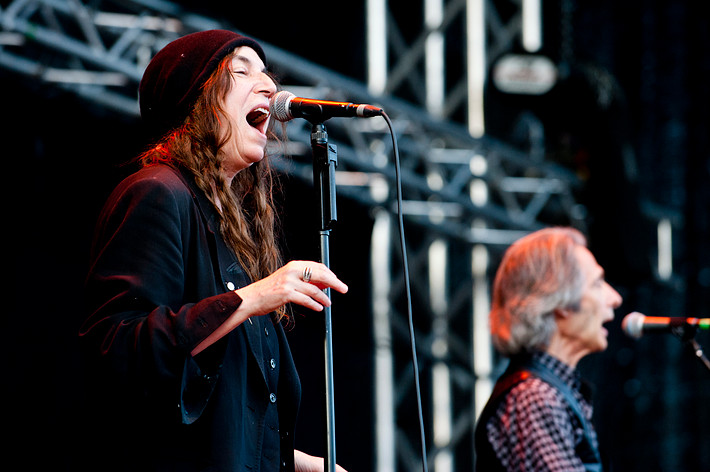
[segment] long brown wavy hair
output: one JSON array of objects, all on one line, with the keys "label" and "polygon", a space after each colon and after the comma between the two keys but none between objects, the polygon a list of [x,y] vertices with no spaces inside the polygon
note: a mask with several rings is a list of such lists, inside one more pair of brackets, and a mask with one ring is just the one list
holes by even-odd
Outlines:
[{"label": "long brown wavy hair", "polygon": [[[222,105],[226,96],[232,87],[231,68],[233,53],[225,57],[203,87],[203,91],[183,124],[165,135],[156,145],[139,156],[139,161],[145,166],[160,163],[187,168],[194,176],[197,184],[217,209],[220,216],[220,231],[228,246],[232,248],[242,266],[252,281],[260,280],[273,272],[282,265],[282,256],[277,241],[277,216],[275,209],[274,193],[281,190],[274,171],[270,165],[268,156],[237,173],[229,187],[221,172],[223,157],[220,151],[230,138],[232,130]],[[268,132],[270,139],[277,140],[270,125]],[[277,313],[280,319],[286,313],[282,307]],[[226,132],[222,132],[221,123],[227,123]]]}]

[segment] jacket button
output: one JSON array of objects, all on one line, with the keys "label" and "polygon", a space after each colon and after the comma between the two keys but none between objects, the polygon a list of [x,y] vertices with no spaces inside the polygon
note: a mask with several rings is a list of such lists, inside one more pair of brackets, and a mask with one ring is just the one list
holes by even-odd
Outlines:
[{"label": "jacket button", "polygon": [[229,291],[232,291],[236,288],[234,283],[230,281],[226,283],[226,286]]},{"label": "jacket button", "polygon": [[269,397],[271,403],[275,403],[276,401],[276,395],[273,393],[271,393]]}]

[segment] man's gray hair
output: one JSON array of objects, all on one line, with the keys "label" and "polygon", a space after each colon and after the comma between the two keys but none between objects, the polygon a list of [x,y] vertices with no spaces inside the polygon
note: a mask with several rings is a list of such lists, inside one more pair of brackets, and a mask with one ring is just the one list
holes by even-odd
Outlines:
[{"label": "man's gray hair", "polygon": [[496,349],[504,355],[511,356],[522,351],[545,350],[556,327],[554,311],[560,309],[578,310],[581,299],[584,279],[574,250],[579,246],[587,247],[586,237],[576,229],[565,227],[555,227],[540,230],[525,236],[511,245],[505,252],[494,281],[492,307],[489,317],[492,337]]}]

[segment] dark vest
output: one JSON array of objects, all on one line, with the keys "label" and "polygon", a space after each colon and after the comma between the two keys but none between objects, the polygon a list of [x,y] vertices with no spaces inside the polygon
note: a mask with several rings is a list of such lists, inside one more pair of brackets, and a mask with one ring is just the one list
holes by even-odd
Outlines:
[{"label": "dark vest", "polygon": [[497,382],[489,399],[480,416],[475,430],[476,470],[488,472],[505,472],[505,469],[498,459],[487,437],[486,425],[494,414],[507,393],[516,385],[530,377],[536,377],[552,386],[561,394],[584,429],[584,436],[581,442],[575,448],[576,455],[581,459],[587,472],[599,472],[603,470],[601,460],[593,439],[592,426],[583,413],[580,405],[569,386],[564,382],[548,368],[534,359],[528,357],[521,361],[512,362]]}]

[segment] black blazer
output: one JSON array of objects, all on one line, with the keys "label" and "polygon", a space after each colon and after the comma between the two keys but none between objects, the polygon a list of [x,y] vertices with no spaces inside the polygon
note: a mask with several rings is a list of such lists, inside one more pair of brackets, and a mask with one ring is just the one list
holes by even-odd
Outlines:
[{"label": "black blazer", "polygon": [[[86,287],[88,317],[80,330],[87,361],[89,394],[87,426],[82,455],[95,470],[244,471],[267,466],[273,458],[267,451],[280,450],[279,470],[293,470],[293,435],[301,392],[300,383],[282,326],[266,316],[244,323],[221,341],[194,358],[189,353],[236,309],[242,300],[232,291],[249,283],[247,276],[218,233],[217,212],[188,174],[162,164],[142,169],[120,183],[109,198],[99,218]],[[273,425],[274,411],[278,411],[278,436],[260,434]]]}]

